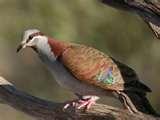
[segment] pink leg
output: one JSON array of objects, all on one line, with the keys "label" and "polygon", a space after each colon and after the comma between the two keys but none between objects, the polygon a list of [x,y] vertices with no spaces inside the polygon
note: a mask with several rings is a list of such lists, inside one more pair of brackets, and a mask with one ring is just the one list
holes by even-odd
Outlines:
[{"label": "pink leg", "polygon": [[82,98],[74,101],[70,101],[72,102],[66,104],[64,107],[64,109],[66,109],[70,106],[77,107],[77,109],[80,109],[84,107],[87,109],[88,109],[93,105],[94,105],[99,98],[98,96],[91,96],[87,95],[89,96],[82,96]]}]

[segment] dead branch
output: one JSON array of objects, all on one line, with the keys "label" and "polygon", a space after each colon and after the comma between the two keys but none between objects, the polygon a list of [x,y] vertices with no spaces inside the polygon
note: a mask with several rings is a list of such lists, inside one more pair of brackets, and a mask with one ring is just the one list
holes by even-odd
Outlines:
[{"label": "dead branch", "polygon": [[147,24],[151,29],[157,38],[160,39],[160,1],[158,0],[98,0],[101,2],[112,7],[126,11],[133,11],[133,12],[138,14]]},{"label": "dead branch", "polygon": [[12,84],[6,80],[4,78],[0,77],[0,98],[3,104],[6,104],[16,109],[17,110],[21,111],[39,120],[158,120],[159,118],[143,114],[130,114],[129,112],[116,108],[114,108],[110,106],[99,104],[94,105],[90,110],[86,111],[81,110],[77,110],[73,108],[68,108],[67,110],[63,110],[63,107],[65,103],[58,103],[45,100],[32,96],[15,88],[13,84]]}]

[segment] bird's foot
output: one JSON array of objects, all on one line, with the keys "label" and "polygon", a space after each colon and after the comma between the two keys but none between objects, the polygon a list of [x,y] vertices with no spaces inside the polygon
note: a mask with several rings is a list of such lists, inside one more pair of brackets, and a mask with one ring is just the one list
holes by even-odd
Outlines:
[{"label": "bird's foot", "polygon": [[71,106],[74,107],[78,106],[77,105],[77,100],[75,100],[67,102],[63,108],[64,110]]},{"label": "bird's foot", "polygon": [[76,108],[80,109],[84,107],[87,109],[88,109],[93,105],[94,105],[99,98],[98,96],[83,96],[83,99],[80,99],[79,102],[78,107]]},{"label": "bird's foot", "polygon": [[66,109],[70,106],[74,107],[78,109],[85,108],[87,110],[93,105],[94,105],[99,98],[98,96],[82,96],[82,98],[77,100],[72,101],[68,103],[64,106],[64,109]]}]

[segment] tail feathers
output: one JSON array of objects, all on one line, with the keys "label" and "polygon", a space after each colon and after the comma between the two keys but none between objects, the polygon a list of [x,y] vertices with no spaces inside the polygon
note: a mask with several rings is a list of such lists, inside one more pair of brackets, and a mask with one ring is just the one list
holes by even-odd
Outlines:
[{"label": "tail feathers", "polygon": [[134,91],[130,92],[132,91],[124,91],[124,95],[125,94],[129,97],[130,101],[131,101],[138,111],[148,114],[154,115],[155,116],[159,116],[153,108],[146,96],[145,94],[147,93],[132,92]]},{"label": "tail feathers", "polygon": [[[146,85],[140,81],[139,82],[138,80],[136,85],[135,83],[133,87],[135,88],[135,86],[141,90],[141,92],[140,93],[144,95],[147,93],[145,92],[152,92],[152,90]],[[143,90],[143,94],[142,92]]]},{"label": "tail feathers", "polygon": [[152,90],[147,86],[141,82],[137,80],[135,80],[124,84],[126,91],[129,90],[127,91],[137,92],[142,94],[142,92],[145,96],[146,92],[152,92]]}]

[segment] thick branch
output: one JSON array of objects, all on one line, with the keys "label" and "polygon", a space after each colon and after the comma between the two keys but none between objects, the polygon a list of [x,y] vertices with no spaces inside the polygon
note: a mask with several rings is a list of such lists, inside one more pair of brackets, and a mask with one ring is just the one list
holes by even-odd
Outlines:
[{"label": "thick branch", "polygon": [[119,108],[115,108],[105,105],[97,104],[93,106],[90,110],[83,112],[85,111],[75,110],[74,108],[70,108],[66,110],[63,110],[63,107],[65,103],[58,103],[52,102],[35,97],[23,92],[18,90],[10,83],[6,80],[4,78],[0,77],[0,99],[1,99],[3,103],[7,104],[17,110],[22,111],[27,114],[39,120],[157,120],[160,118],[156,118],[148,115],[142,114],[131,114],[123,110],[117,109]]},{"label": "thick branch", "polygon": [[120,9],[122,9],[126,11],[133,11],[139,15],[149,26],[157,38],[160,39],[160,1],[158,0],[98,0],[101,1],[103,3],[115,8]]}]

